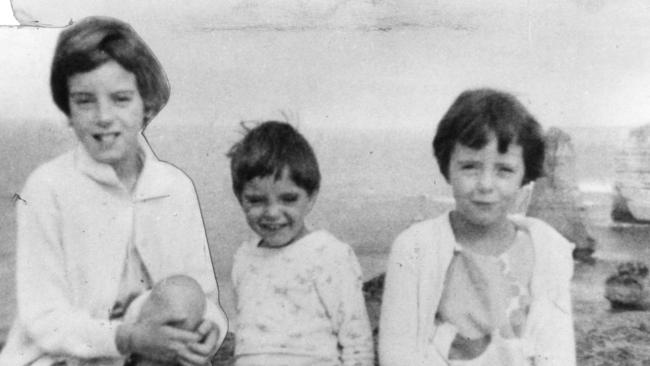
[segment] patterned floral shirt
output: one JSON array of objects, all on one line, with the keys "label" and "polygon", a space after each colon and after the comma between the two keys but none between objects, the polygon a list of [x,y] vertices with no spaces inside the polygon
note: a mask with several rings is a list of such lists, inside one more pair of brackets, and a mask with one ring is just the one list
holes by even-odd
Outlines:
[{"label": "patterned floral shirt", "polygon": [[273,359],[273,364],[292,365],[327,365],[368,366],[373,365],[374,354],[372,336],[362,291],[361,269],[352,248],[325,231],[315,231],[288,246],[280,248],[258,247],[259,239],[244,243],[235,255],[232,274],[237,301],[237,316],[235,323],[237,365],[268,364]]}]

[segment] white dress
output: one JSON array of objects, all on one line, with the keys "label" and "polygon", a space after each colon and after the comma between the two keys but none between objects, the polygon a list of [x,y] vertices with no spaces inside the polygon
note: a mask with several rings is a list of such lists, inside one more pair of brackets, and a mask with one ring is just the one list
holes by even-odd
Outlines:
[{"label": "white dress", "polygon": [[479,357],[469,360],[449,360],[449,366],[529,366],[533,365],[532,350],[522,336],[531,301],[529,285],[530,279],[530,267],[526,263],[532,263],[532,243],[529,235],[525,230],[519,229],[513,245],[504,252],[497,256],[483,255],[464,248],[456,244],[454,255],[447,274],[445,289],[438,312],[442,314],[442,318],[450,318],[455,310],[451,297],[456,297],[456,301],[470,302],[474,308],[473,315],[480,319],[490,320],[493,324],[504,324],[499,329],[492,332],[490,344]]}]

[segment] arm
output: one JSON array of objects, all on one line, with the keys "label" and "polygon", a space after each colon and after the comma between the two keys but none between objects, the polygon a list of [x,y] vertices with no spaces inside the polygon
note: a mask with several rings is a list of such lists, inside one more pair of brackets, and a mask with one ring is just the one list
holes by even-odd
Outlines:
[{"label": "arm", "polygon": [[339,251],[331,258],[327,258],[329,271],[324,271],[318,275],[316,283],[317,290],[338,333],[338,342],[341,347],[341,358],[344,366],[372,366],[374,361],[373,339],[362,290],[361,268],[354,253],[348,246],[345,251]]},{"label": "arm", "polygon": [[571,254],[573,246],[562,237],[561,241],[566,244],[555,253],[553,260],[555,264],[553,272],[547,273],[549,281],[553,281],[555,285],[551,293],[553,297],[543,302],[539,308],[541,312],[540,321],[536,324],[539,328],[532,331],[536,336],[535,352],[537,364],[542,366],[563,365],[576,366],[576,346],[574,332],[570,287],[570,283],[573,273],[573,260]]},{"label": "arm", "polygon": [[22,193],[23,200],[17,201],[17,258],[16,269],[18,312],[19,321],[23,324],[30,338],[47,354],[82,358],[105,357],[116,357],[120,356],[115,344],[115,333],[119,322],[95,318],[86,311],[72,305],[72,290],[66,274],[64,252],[60,231],[62,218],[57,208],[54,195],[47,179],[39,179],[33,176],[27,183]]},{"label": "arm", "polygon": [[206,294],[207,303],[205,319],[214,323],[218,330],[217,350],[220,347],[226,336],[228,329],[228,320],[219,303],[219,295],[217,282],[213,266],[197,195],[193,185],[190,180],[183,202],[186,204],[186,215],[183,215],[185,222],[180,223],[187,234],[184,241],[194,243],[196,250],[190,250],[186,251],[185,263],[186,274],[197,280],[204,290]]},{"label": "arm", "polygon": [[394,242],[388,261],[383,294],[380,323],[379,344],[379,357],[381,366],[422,365],[422,355],[418,354],[417,337],[418,327],[418,300],[417,296],[418,276],[416,265],[416,257],[414,251],[410,246],[412,243],[402,235]]}]

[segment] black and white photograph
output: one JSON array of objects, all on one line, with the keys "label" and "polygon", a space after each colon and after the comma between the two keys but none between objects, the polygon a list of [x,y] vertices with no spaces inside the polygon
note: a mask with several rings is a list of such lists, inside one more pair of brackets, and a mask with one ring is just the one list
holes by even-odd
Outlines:
[{"label": "black and white photograph", "polygon": [[0,366],[156,366],[376,366],[649,366],[650,362],[650,4],[641,0],[472,1],[468,0],[225,0],[58,1],[4,0],[0,2],[0,230]]}]

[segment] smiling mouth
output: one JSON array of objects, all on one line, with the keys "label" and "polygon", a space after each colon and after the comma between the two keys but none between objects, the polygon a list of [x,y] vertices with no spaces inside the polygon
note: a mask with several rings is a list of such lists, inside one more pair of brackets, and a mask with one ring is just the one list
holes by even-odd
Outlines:
[{"label": "smiling mouth", "polygon": [[119,132],[115,132],[113,133],[103,133],[93,134],[92,137],[98,142],[102,144],[110,144],[114,142],[115,140],[120,134]]},{"label": "smiling mouth", "polygon": [[262,223],[264,224],[259,224],[260,227],[266,231],[277,231],[289,225],[287,224],[272,224]]}]

